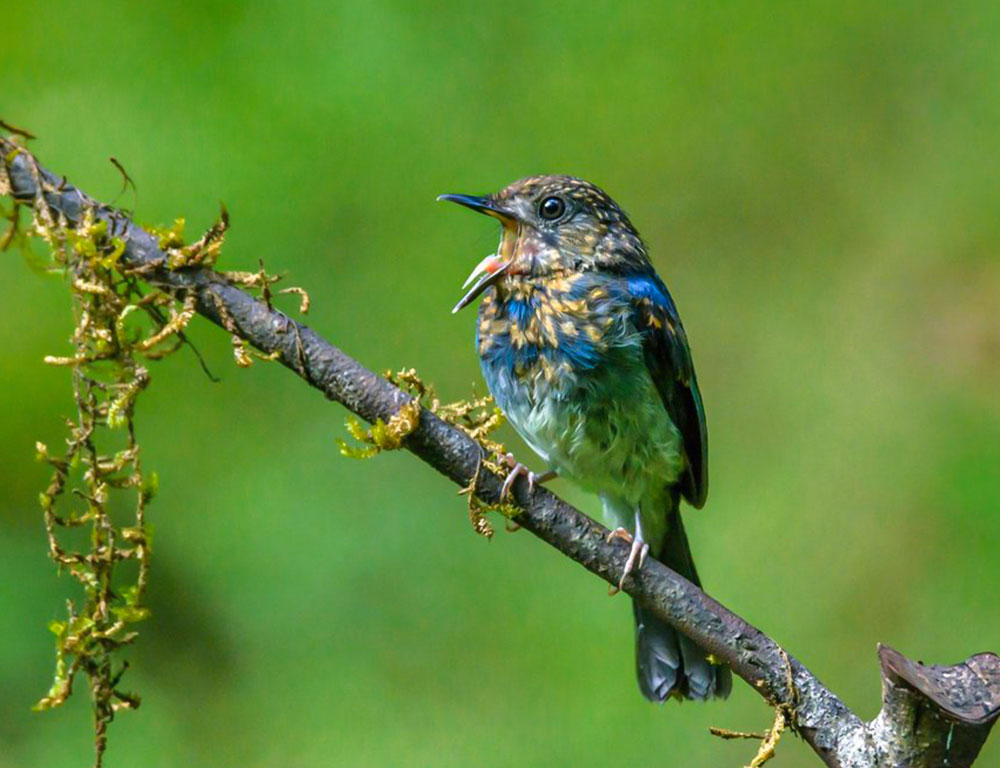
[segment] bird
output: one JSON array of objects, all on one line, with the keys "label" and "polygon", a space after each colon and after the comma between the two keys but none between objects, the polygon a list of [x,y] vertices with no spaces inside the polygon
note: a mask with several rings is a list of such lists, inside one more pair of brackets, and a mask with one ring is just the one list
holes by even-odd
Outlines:
[{"label": "bird", "polygon": [[[599,496],[610,536],[630,543],[629,557],[618,587],[651,555],[696,585],[701,585],[678,509],[682,498],[697,509],[705,504],[708,488],[706,419],[688,341],[673,299],[651,263],[645,243],[621,207],[597,185],[567,174],[526,177],[488,195],[447,194],[438,196],[500,221],[499,246],[473,269],[462,289],[469,288],[452,311],[457,312],[481,297],[475,336],[483,376],[499,408],[531,449],[549,466],[546,472],[534,473],[508,455],[511,467],[502,489],[506,497],[516,476],[525,476],[531,488],[558,475]],[[731,671],[634,600],[636,675],[641,693],[651,701],[725,699],[732,688]]]}]

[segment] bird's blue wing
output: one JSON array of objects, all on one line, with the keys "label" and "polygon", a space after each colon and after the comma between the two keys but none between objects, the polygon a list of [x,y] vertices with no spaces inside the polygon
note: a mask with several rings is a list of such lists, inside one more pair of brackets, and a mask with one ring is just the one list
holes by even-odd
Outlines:
[{"label": "bird's blue wing", "polygon": [[674,303],[664,284],[654,272],[628,278],[628,288],[635,311],[635,322],[643,337],[646,364],[668,414],[681,433],[687,462],[687,467],[680,484],[681,494],[696,508],[703,507],[708,491],[707,430],[705,416],[687,338]]}]

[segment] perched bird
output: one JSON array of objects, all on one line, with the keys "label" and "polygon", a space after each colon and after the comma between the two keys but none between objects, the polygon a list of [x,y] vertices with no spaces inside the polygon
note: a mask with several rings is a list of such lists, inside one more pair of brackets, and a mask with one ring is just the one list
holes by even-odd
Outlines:
[{"label": "perched bird", "polygon": [[[484,377],[498,405],[521,436],[549,466],[549,472],[535,475],[518,462],[506,480],[505,493],[516,476],[526,474],[531,485],[559,475],[600,496],[612,535],[632,543],[620,588],[632,570],[641,567],[647,551],[694,583],[700,584],[678,510],[681,497],[700,509],[707,495],[707,436],[704,412],[686,336],[672,298],[648,258],[646,247],[622,209],[598,187],[575,177],[555,175],[524,178],[486,197],[451,194],[439,196],[495,218],[502,224],[500,245],[475,268],[466,283],[473,286],[453,309],[455,313],[482,295],[477,327],[477,345]],[[712,663],[703,651],[634,601],[637,677],[642,694],[658,703],[670,696],[698,700],[727,696],[732,686],[730,669]]]}]

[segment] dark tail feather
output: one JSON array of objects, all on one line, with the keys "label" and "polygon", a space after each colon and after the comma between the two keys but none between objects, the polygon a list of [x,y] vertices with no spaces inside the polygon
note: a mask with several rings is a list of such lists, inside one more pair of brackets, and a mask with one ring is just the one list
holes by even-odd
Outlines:
[{"label": "dark tail feather", "polygon": [[[662,702],[672,694],[691,700],[705,700],[711,698],[726,698],[731,691],[732,677],[728,667],[715,665],[708,661],[706,652],[637,603],[633,602],[636,630],[636,666],[639,685],[644,697],[655,702]],[[680,517],[676,498],[671,501],[670,525],[657,557],[663,563],[697,585],[700,584]]]}]

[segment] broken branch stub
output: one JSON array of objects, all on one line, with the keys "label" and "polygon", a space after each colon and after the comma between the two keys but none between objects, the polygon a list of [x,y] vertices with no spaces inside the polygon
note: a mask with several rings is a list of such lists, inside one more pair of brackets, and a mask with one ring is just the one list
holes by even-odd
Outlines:
[{"label": "broken branch stub", "polygon": [[962,768],[972,765],[1000,713],[1000,657],[992,653],[973,655],[965,661],[951,666],[926,665],[909,659],[888,646],[880,645],[878,653],[882,670],[883,708],[870,727],[879,755],[879,765],[913,768]]}]

